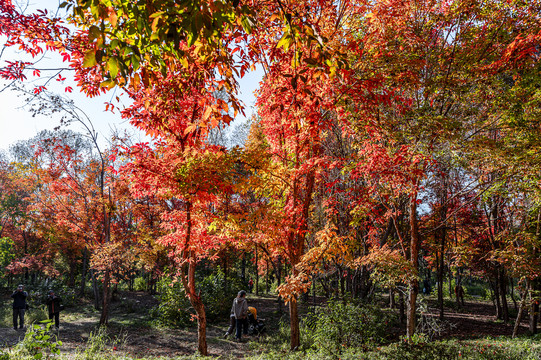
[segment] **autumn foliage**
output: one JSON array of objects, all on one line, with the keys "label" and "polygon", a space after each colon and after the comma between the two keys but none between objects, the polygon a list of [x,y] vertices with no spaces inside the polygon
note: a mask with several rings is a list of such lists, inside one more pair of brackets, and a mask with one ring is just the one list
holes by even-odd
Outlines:
[{"label": "autumn foliage", "polygon": [[[104,299],[108,298],[107,286],[120,273],[128,273],[137,259],[146,259],[142,268],[158,273],[168,263],[197,314],[199,353],[207,355],[205,308],[196,275],[201,263],[221,264],[226,275],[227,251],[237,251],[252,255],[256,276],[277,276],[277,293],[289,307],[292,350],[300,347],[298,299],[320,285],[324,292],[366,298],[376,290],[375,283],[399,294],[406,318],[406,338],[411,339],[416,330],[417,298],[426,273],[436,273],[440,319],[444,317],[442,284],[446,273],[459,287],[465,274],[488,278],[495,296],[496,317],[509,321],[507,298],[509,278],[524,285],[522,310],[529,295],[532,315],[539,286],[540,198],[539,185],[539,51],[541,32],[538,16],[541,6],[537,1],[310,1],[222,1],[165,2],[77,1],[64,3],[77,30],[73,34],[42,12],[28,17],[18,13],[11,4],[3,2],[0,33],[8,39],[5,46],[17,46],[33,57],[43,52],[42,45],[65,54],[81,90],[91,97],[119,87],[132,101],[120,115],[147,136],[148,142],[135,143],[119,139],[96,158],[56,139],[37,146],[31,162],[23,168],[14,163],[2,162],[2,210],[2,231],[7,228],[18,249],[21,236],[44,239],[48,250],[39,256],[52,256],[61,249],[75,269],[79,258],[89,250],[92,277],[104,279]],[[264,71],[245,147],[230,147],[211,141],[212,135],[227,128],[244,109],[238,95],[238,79],[256,68]],[[7,268],[15,274],[23,268],[52,275],[56,270],[30,266],[34,258],[26,248]],[[3,79],[24,80],[29,62],[9,61],[0,69]],[[29,207],[19,210],[9,196],[24,198]],[[27,174],[22,185],[12,179]],[[108,110],[119,106],[108,102]]]}]

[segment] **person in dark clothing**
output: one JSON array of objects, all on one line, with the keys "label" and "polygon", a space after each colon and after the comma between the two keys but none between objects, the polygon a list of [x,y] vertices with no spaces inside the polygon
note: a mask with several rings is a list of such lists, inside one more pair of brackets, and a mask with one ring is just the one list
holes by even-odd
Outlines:
[{"label": "person in dark clothing", "polygon": [[13,326],[16,331],[18,327],[18,318],[19,320],[19,329],[24,329],[24,318],[26,307],[27,309],[26,299],[28,295],[26,291],[24,291],[24,285],[19,285],[17,289],[13,293],[11,296],[14,299],[13,304]]},{"label": "person in dark clothing", "polygon": [[53,290],[49,290],[46,302],[48,310],[49,316],[50,321],[54,318],[55,322],[55,328],[58,329],[59,327],[59,315],[61,308],[61,298],[55,295]]},{"label": "person in dark clothing", "polygon": [[240,290],[236,298],[234,299],[231,311],[235,318],[236,326],[236,339],[240,342],[242,334],[248,334],[248,325],[247,321],[248,307],[246,299],[246,291]]},{"label": "person in dark clothing", "polygon": [[228,329],[224,335],[223,337],[226,338],[230,335],[232,334],[236,327],[236,321],[235,316],[233,310],[230,315],[230,324]]}]

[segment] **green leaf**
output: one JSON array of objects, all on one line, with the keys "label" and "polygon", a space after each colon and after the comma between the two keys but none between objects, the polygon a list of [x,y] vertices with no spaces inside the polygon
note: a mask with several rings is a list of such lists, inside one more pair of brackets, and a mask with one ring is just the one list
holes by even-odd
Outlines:
[{"label": "green leaf", "polygon": [[90,42],[91,42],[101,36],[101,32],[99,28],[96,26],[94,25],[90,27],[88,31],[88,38]]},{"label": "green leaf", "polygon": [[252,27],[253,23],[252,21],[249,17],[245,16],[241,19],[241,22],[242,26],[247,33],[250,34],[252,33]]},{"label": "green leaf", "polygon": [[285,33],[280,40],[277,45],[277,48],[284,47],[285,50],[289,49],[289,47],[292,41],[292,39],[289,33]]},{"label": "green leaf", "polygon": [[133,68],[134,71],[137,71],[139,69],[140,65],[139,58],[136,54],[132,54],[131,57],[131,61]]},{"label": "green leaf", "polygon": [[96,65],[96,61],[95,52],[94,50],[90,50],[85,53],[83,61],[83,67],[91,67]]},{"label": "green leaf", "polygon": [[108,61],[107,63],[107,67],[110,73],[112,78],[116,78],[117,75],[119,70],[119,63],[117,58],[115,57],[111,57]]}]

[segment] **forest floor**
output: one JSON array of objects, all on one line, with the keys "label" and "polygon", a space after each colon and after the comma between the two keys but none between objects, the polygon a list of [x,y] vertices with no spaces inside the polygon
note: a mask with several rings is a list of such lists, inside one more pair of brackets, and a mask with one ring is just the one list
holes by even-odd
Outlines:
[{"label": "forest floor", "polygon": [[[108,330],[110,335],[120,339],[117,344],[108,344],[109,350],[137,357],[169,357],[194,354],[197,349],[197,334],[195,325],[189,329],[178,329],[164,328],[151,323],[148,314],[149,310],[158,304],[153,297],[141,292],[126,292],[121,294],[120,298],[112,303],[111,313]],[[463,307],[450,302],[445,310],[445,321],[440,328],[445,330],[436,337],[443,338],[471,339],[484,337],[511,336],[513,328],[513,319],[507,324],[494,319],[494,306],[490,302],[478,300],[468,300]],[[77,308],[69,308],[61,313],[61,322],[58,337],[63,343],[61,348],[63,353],[73,353],[84,348],[91,333],[96,327],[100,313],[93,308],[91,304],[84,304]],[[241,358],[250,351],[249,341],[258,341],[256,337],[249,336],[242,342],[238,343],[231,337],[224,340],[223,336],[228,324],[228,318],[218,323],[207,323],[207,336],[209,355],[214,356],[226,354],[230,357]],[[250,306],[254,306],[258,311],[258,317],[265,320],[269,332],[276,332],[280,319],[287,321],[286,308],[282,305],[280,311],[276,298],[269,296],[256,297],[250,293],[247,298]],[[25,334],[25,330],[13,331],[8,316],[4,316],[0,328],[0,346],[12,346],[21,341]],[[434,300],[429,300],[425,318],[427,324],[434,323],[430,320],[436,317],[437,312]],[[524,320],[520,333],[526,332],[527,326]],[[394,333],[400,334],[400,329],[395,329]],[[3,303],[10,302],[7,296]]]}]

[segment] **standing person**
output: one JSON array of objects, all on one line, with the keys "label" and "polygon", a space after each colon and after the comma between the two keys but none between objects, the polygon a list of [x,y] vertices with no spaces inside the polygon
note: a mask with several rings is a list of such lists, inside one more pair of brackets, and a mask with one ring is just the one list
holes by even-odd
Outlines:
[{"label": "standing person", "polygon": [[14,299],[13,304],[13,324],[14,330],[17,330],[17,321],[19,318],[19,329],[24,329],[24,318],[26,307],[27,309],[26,299],[28,295],[26,291],[24,291],[24,287],[22,284],[18,286],[17,290],[15,290],[11,296]]},{"label": "standing person", "polygon": [[55,295],[53,290],[49,290],[46,302],[48,310],[49,316],[50,321],[54,318],[55,322],[55,327],[58,331],[59,325],[59,315],[61,308],[61,298]]},{"label": "standing person", "polygon": [[248,307],[246,299],[246,291],[240,290],[236,298],[234,299],[231,311],[234,315],[236,323],[236,340],[240,341],[243,333],[246,335],[248,331],[247,316],[248,311]]},{"label": "standing person", "polygon": [[249,293],[252,293],[253,285],[253,281],[251,277],[248,283],[248,289]]}]

